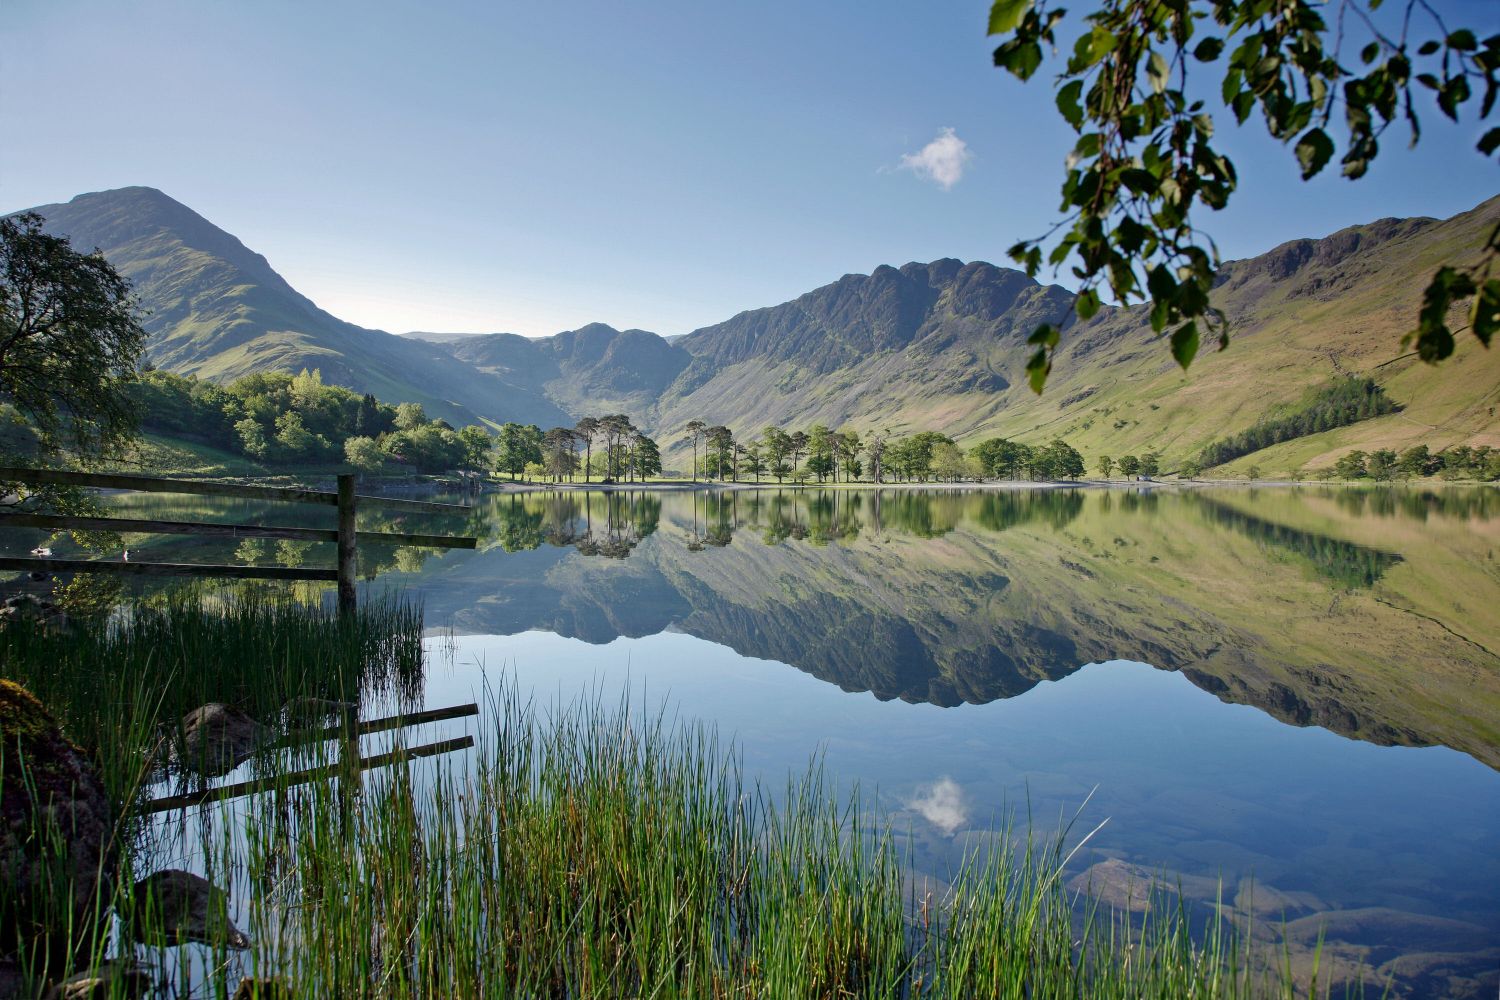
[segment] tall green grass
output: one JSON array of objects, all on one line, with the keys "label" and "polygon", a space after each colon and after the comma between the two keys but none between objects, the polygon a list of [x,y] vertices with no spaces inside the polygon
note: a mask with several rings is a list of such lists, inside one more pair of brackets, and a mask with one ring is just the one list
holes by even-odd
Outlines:
[{"label": "tall green grass", "polygon": [[1088,998],[1293,996],[1291,980],[1252,962],[1244,936],[1213,916],[1199,927],[1168,894],[1134,923],[1081,904],[1062,879],[1067,840],[1003,836],[973,854],[947,885],[920,895],[891,839],[869,826],[869,814],[857,797],[843,798],[815,771],[774,797],[745,781],[734,754],[709,729],[646,718],[586,698],[544,718],[512,696],[498,699],[473,758],[367,775],[360,791],[330,783],[263,797],[234,819],[248,835],[243,853],[215,859],[220,868],[241,867],[237,883],[256,887],[248,932],[257,943],[241,966],[254,977],[276,977],[306,996],[633,998],[774,997]]},{"label": "tall green grass", "polygon": [[[137,861],[149,863],[154,847],[138,808],[150,782],[164,778],[184,713],[212,701],[226,703],[274,729],[287,702],[302,697],[351,702],[386,691],[413,699],[421,686],[421,607],[392,597],[368,602],[353,615],[340,615],[325,605],[296,600],[288,591],[253,587],[224,592],[195,587],[153,600],[137,601],[104,614],[36,628],[26,622],[0,628],[0,678],[22,684],[58,719],[67,737],[94,763],[116,818],[108,852],[119,877],[82,890],[96,897],[87,908],[70,903],[77,878],[63,835],[49,815],[30,810],[32,829],[0,831],[20,843],[46,866],[48,886],[23,902],[7,896],[12,887],[0,887],[0,941],[21,940],[17,953],[0,947],[0,994],[15,975],[36,985],[61,978],[71,961],[102,962],[109,939],[102,932],[108,914],[128,906]],[[34,803],[39,796],[24,776],[48,762],[15,759],[19,734],[0,731],[0,764],[9,759]]]}]

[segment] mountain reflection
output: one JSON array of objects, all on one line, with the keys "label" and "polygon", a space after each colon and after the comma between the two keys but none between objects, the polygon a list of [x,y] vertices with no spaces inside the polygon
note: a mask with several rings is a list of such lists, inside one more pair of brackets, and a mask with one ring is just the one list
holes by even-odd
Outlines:
[{"label": "mountain reflection", "polygon": [[504,634],[539,628],[596,643],[674,629],[733,648],[743,655],[786,663],[849,691],[948,707],[1014,697],[1091,662],[1127,658],[1178,672],[1225,701],[1254,705],[1289,724],[1316,725],[1377,744],[1446,744],[1500,767],[1491,721],[1500,716],[1499,576],[1493,559],[1474,559],[1475,542],[1499,511],[1490,491],[1430,492],[1323,490],[1158,492],[1129,490],[769,490],[674,493],[550,491],[487,497],[474,518],[485,551],[430,559],[418,577],[430,614],[464,632]]}]

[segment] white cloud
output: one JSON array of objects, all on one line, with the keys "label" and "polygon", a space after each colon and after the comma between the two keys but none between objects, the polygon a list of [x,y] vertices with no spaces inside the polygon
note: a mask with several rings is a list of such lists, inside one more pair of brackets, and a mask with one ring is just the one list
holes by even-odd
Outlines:
[{"label": "white cloud", "polygon": [[908,807],[916,811],[946,835],[951,837],[968,819],[968,808],[960,785],[949,777],[944,776],[932,784],[918,790],[918,794],[907,803]]},{"label": "white cloud", "polygon": [[946,191],[960,180],[969,162],[973,156],[964,140],[958,137],[952,127],[943,127],[938,136],[916,153],[902,155],[899,169],[909,170],[922,178],[932,180]]}]

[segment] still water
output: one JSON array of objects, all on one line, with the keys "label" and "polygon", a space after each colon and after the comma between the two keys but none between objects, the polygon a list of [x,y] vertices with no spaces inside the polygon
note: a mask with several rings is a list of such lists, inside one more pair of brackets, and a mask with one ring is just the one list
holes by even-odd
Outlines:
[{"label": "still water", "polygon": [[[1076,815],[1079,832],[1103,826],[1069,865],[1076,885],[1114,906],[1139,906],[1138,887],[1164,872],[1195,907],[1216,907],[1305,969],[1321,935],[1323,968],[1353,969],[1402,996],[1496,996],[1500,941],[1500,494],[1490,490],[1221,490],[1181,491],[735,491],[673,494],[556,492],[484,497],[468,518],[405,520],[407,529],[477,533],[479,552],[361,549],[362,566],[422,598],[431,633],[424,700],[429,708],[467,702],[509,684],[545,703],[585,696],[621,697],[714,725],[734,739],[749,772],[774,787],[818,762],[840,784],[856,784],[907,849],[916,875],[940,884],[975,838],[1011,823],[1050,832]],[[325,547],[162,540],[144,557],[329,563]],[[131,499],[140,511],[244,518],[247,509],[157,498]],[[466,729],[452,722],[429,733],[435,739]]]}]

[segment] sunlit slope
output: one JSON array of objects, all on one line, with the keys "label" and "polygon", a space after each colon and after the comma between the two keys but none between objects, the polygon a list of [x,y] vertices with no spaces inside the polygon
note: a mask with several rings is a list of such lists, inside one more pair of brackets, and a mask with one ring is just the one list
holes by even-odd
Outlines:
[{"label": "sunlit slope", "polygon": [[[1457,355],[1440,366],[1424,365],[1401,349],[1400,338],[1412,326],[1424,287],[1438,265],[1476,261],[1485,236],[1500,220],[1499,197],[1451,220],[1387,220],[1345,230],[1323,239],[1293,241],[1259,257],[1226,265],[1214,300],[1229,316],[1233,340],[1224,353],[1207,346],[1186,373],[1139,323],[1139,310],[1114,314],[1068,334],[1044,396],[994,410],[970,436],[1000,433],[1035,440],[1063,434],[1091,458],[1157,449],[1173,460],[1195,455],[1205,443],[1249,427],[1271,412],[1294,405],[1310,387],[1347,374],[1372,375],[1404,409],[1394,414],[1267,449],[1227,467],[1233,473],[1258,464],[1265,474],[1283,474],[1290,468],[1327,466],[1348,447],[1369,449],[1425,443],[1435,450],[1458,443],[1500,445],[1500,350],[1485,351],[1471,335],[1460,334]],[[1018,372],[1019,357],[1006,361],[1007,371]]]}]

